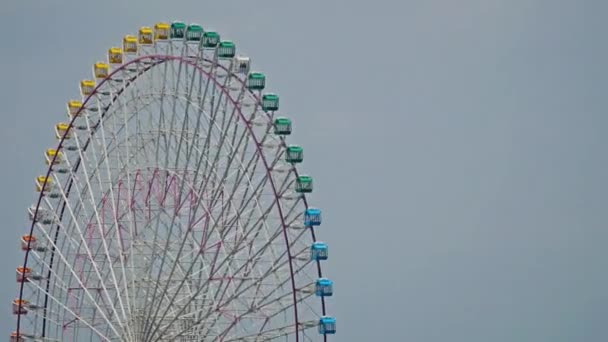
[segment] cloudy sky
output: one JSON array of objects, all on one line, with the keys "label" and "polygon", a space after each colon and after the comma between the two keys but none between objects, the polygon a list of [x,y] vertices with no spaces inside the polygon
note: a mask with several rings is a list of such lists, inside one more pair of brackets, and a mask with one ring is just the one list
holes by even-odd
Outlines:
[{"label": "cloudy sky", "polygon": [[324,209],[325,219],[319,235],[330,244],[331,256],[325,271],[337,284],[329,309],[338,319],[338,333],[332,341],[356,342],[377,341],[479,342],[546,341],[608,341],[608,200],[608,115],[608,45],[606,41],[608,2],[601,0],[448,0],[168,1],[146,0],[128,1],[4,0],[0,5],[0,30],[3,34],[0,57],[0,142],[4,148],[0,170],[2,234],[0,245],[0,304],[0,335],[15,329],[9,303],[19,291],[13,273],[23,256],[18,247],[18,237],[27,230],[26,209],[34,200],[33,178],[44,170],[43,150],[54,143],[52,125],[65,117],[65,100],[78,95],[78,81],[89,76],[91,63],[104,57],[106,49],[140,26],[178,19],[212,28],[236,42],[239,52],[251,56],[256,69],[266,72],[270,89],[280,94],[282,107],[295,121],[294,141],[306,147],[305,171],[315,177],[314,205]]}]

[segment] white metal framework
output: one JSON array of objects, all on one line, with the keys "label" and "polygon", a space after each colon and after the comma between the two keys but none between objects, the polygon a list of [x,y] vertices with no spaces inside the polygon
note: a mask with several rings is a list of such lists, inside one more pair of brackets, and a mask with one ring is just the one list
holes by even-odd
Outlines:
[{"label": "white metal framework", "polygon": [[18,270],[19,302],[13,302],[18,325],[11,341],[260,341],[315,341],[327,339],[327,334],[319,334],[319,319],[325,315],[325,297],[315,296],[315,281],[322,277],[320,262],[311,258],[311,246],[315,241],[314,229],[304,225],[304,213],[308,207],[304,194],[296,191],[297,171],[293,162],[287,162],[285,137],[273,131],[274,110],[262,109],[262,93],[247,86],[250,59],[242,57],[223,58],[216,48],[202,48],[200,42],[175,39],[142,40],[140,31],[139,42],[110,52],[106,75],[100,62],[94,69],[95,82],[81,82],[82,99],[68,103],[69,124],[55,127],[59,145],[47,152],[48,178],[37,178],[38,202],[28,211],[33,228],[23,241],[26,269]]}]

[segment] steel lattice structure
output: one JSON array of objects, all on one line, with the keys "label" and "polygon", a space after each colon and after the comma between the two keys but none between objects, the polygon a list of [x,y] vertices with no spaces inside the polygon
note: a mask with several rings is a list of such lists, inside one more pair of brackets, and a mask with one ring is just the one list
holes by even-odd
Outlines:
[{"label": "steel lattice structure", "polygon": [[279,96],[262,93],[267,79],[260,73],[250,71],[250,58],[236,55],[235,44],[195,24],[172,23],[140,28],[138,36],[125,36],[122,48],[110,48],[107,62],[97,62],[93,68],[94,79],[80,82],[81,99],[67,102],[69,122],[56,124],[57,147],[46,150],[47,172],[36,179],[37,201],[29,210],[30,232],[22,237],[23,263],[17,270],[18,296],[12,304],[17,326],[10,341],[310,341],[327,340],[335,331],[335,319],[326,315],[326,299],[333,294],[333,283],[322,275],[321,262],[327,259],[327,245],[316,240],[315,227],[321,224],[320,210],[309,207],[305,194],[312,192],[312,178],[298,173],[295,166],[304,159],[301,147],[285,143],[292,128],[290,119],[278,116]]}]

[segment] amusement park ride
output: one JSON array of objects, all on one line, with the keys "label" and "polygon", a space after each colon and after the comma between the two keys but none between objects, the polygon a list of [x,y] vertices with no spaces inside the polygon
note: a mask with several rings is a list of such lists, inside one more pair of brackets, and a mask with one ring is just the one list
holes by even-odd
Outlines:
[{"label": "amusement park ride", "polygon": [[67,120],[54,126],[57,145],[45,151],[46,172],[35,179],[36,201],[28,210],[31,225],[20,242],[25,258],[15,272],[19,290],[11,306],[17,325],[9,341],[325,341],[336,332],[336,319],[329,315],[328,299],[334,292],[334,283],[323,276],[322,265],[328,258],[328,244],[317,240],[317,230],[321,223],[321,210],[309,206],[307,197],[313,192],[313,178],[298,171],[296,165],[304,162],[303,148],[286,142],[293,129],[292,120],[279,114],[279,95],[264,92],[267,80],[263,73],[251,71],[251,58],[237,55],[235,44],[200,26],[176,21],[138,29],[140,34],[124,36],[121,47],[110,47],[106,60],[92,64],[93,78],[80,81],[80,98],[67,101]]}]

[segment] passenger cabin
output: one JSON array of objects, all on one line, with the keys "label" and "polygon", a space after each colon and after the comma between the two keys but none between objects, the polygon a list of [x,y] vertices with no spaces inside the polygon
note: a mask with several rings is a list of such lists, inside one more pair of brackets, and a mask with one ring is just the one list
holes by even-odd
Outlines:
[{"label": "passenger cabin", "polygon": [[170,30],[170,39],[183,39],[185,38],[186,24],[180,21],[175,21],[171,23]]},{"label": "passenger cabin", "polygon": [[250,65],[250,58],[245,56],[236,56],[234,59],[233,68],[233,72],[239,74],[247,74],[249,73]]},{"label": "passenger cabin", "polygon": [[109,65],[106,63],[102,62],[98,62],[94,64],[94,74],[96,78],[104,78],[108,77],[109,73]]},{"label": "passenger cabin", "polygon": [[58,139],[62,139],[65,135],[65,139],[70,139],[71,137],[71,132],[69,131],[70,127],[68,123],[59,123],[55,125],[55,130],[57,140]]},{"label": "passenger cabin", "polygon": [[21,249],[25,251],[38,248],[37,247],[37,238],[31,235],[23,235],[21,238]]},{"label": "passenger cabin", "polygon": [[198,42],[201,41],[204,31],[202,26],[197,24],[190,24],[186,29],[186,41]]},{"label": "passenger cabin", "polygon": [[321,210],[316,208],[309,208],[305,210],[304,217],[304,225],[308,227],[316,226],[320,226],[321,224]]},{"label": "passenger cabin", "polygon": [[58,164],[62,163],[63,159],[63,153],[60,151],[55,150],[57,149],[47,149],[45,152],[46,165],[54,164]]},{"label": "passenger cabin", "polygon": [[12,303],[12,313],[15,315],[26,315],[27,313],[27,308],[29,305],[29,301],[25,300],[18,299],[14,299]]},{"label": "passenger cabin", "polygon": [[265,87],[265,76],[263,73],[257,72],[253,72],[248,75],[247,82],[247,87],[251,90],[263,90]]},{"label": "passenger cabin", "polygon": [[93,93],[93,92],[95,88],[96,84],[94,80],[82,80],[80,83],[80,88],[82,96],[85,97]]},{"label": "passenger cabin", "polygon": [[53,184],[53,180],[49,177],[43,176],[38,176],[35,181],[36,183],[36,191],[38,192],[42,192],[47,191],[52,188]]},{"label": "passenger cabin", "polygon": [[16,280],[18,283],[25,282],[29,282],[28,276],[29,278],[31,275],[31,268],[27,267],[17,267],[16,272]]},{"label": "passenger cabin", "polygon": [[108,60],[109,64],[122,64],[123,62],[123,51],[121,48],[117,47],[113,47],[108,50]]},{"label": "passenger cabin", "polygon": [[275,111],[279,109],[279,99],[278,95],[269,93],[270,94],[264,94],[262,97],[262,109],[265,111]]},{"label": "passenger cabin", "polygon": [[286,162],[291,163],[301,163],[303,160],[303,148],[299,146],[295,145],[289,145],[286,150]]},{"label": "passenger cabin", "polygon": [[315,292],[316,296],[322,297],[326,297],[334,295],[333,294],[333,281],[330,280],[326,278],[319,278],[315,283]]},{"label": "passenger cabin", "polygon": [[319,321],[319,324],[318,329],[319,333],[323,335],[330,334],[335,334],[336,332],[336,320],[334,317],[326,316],[322,316]]},{"label": "passenger cabin", "polygon": [[236,48],[235,44],[231,41],[225,40],[227,41],[222,41],[219,43],[217,52],[218,58],[226,59],[227,58],[233,58],[236,54]]},{"label": "passenger cabin", "polygon": [[275,119],[273,124],[274,128],[274,134],[279,135],[290,135],[292,131],[292,124],[291,120],[285,117],[279,117]]},{"label": "passenger cabin", "polygon": [[72,116],[80,115],[80,112],[83,105],[81,101],[75,100],[71,100],[67,102],[68,116],[70,117],[74,117]]},{"label": "passenger cabin", "polygon": [[140,45],[152,45],[154,42],[154,35],[153,30],[149,27],[141,27],[138,32],[138,41]]},{"label": "passenger cabin", "polygon": [[314,242],[311,247],[311,259],[312,261],[316,261],[327,260],[328,258],[328,246],[326,243],[322,242]]},{"label": "passenger cabin", "polygon": [[137,37],[130,35],[126,35],[123,39],[123,51],[126,53],[137,53],[138,47],[138,41]]},{"label": "passenger cabin", "polygon": [[8,341],[13,342],[25,342],[25,340],[26,339],[22,338],[16,331],[11,333],[10,340]]},{"label": "passenger cabin", "polygon": [[311,193],[313,190],[313,178],[309,176],[305,175],[302,175],[297,177],[296,182],[296,192],[301,193]]},{"label": "passenger cabin", "polygon": [[54,213],[49,210],[50,209],[39,208],[37,212],[35,207],[30,207],[28,210],[28,215],[30,220],[45,225],[52,224],[54,221]]},{"label": "passenger cabin", "polygon": [[201,45],[204,48],[214,48],[219,44],[220,40],[220,36],[217,32],[211,31],[205,31],[203,34]]},{"label": "passenger cabin", "polygon": [[169,39],[170,29],[170,25],[166,23],[156,23],[154,27],[154,39],[158,41],[159,40],[165,40]]}]

